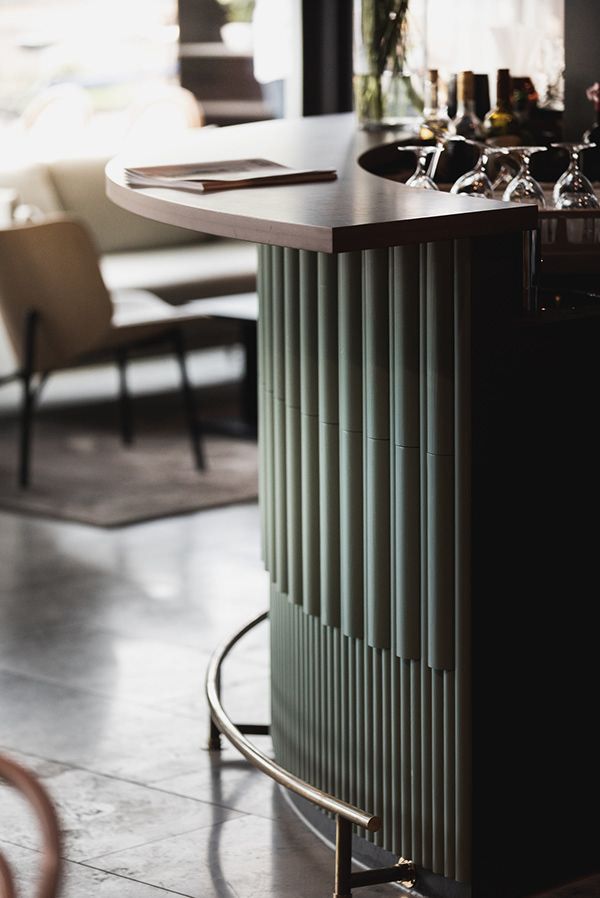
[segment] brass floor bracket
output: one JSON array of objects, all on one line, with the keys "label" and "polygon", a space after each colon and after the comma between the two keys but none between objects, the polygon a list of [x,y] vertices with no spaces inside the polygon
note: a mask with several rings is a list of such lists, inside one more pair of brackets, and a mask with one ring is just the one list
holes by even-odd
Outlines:
[{"label": "brass floor bracket", "polygon": [[338,814],[336,818],[335,880],[334,885],[333,898],[351,898],[352,889],[362,887],[394,882],[400,882],[408,888],[414,887],[416,881],[416,867],[412,862],[401,859],[394,866],[366,870],[358,872],[352,872],[352,825],[350,821]]}]

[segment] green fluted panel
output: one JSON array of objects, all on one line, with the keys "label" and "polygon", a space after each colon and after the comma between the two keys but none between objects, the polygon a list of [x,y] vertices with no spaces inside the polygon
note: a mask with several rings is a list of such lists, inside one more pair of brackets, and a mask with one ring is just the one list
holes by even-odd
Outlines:
[{"label": "green fluted panel", "polygon": [[318,254],[318,313],[319,317],[318,348],[319,363],[318,374],[320,435],[319,451],[320,515],[320,526],[321,618],[324,624],[337,627],[340,621],[340,502],[338,380],[338,284],[337,261],[335,256]]},{"label": "green fluted panel", "polygon": [[267,548],[265,501],[267,486],[264,439],[265,427],[265,373],[266,365],[264,347],[263,322],[264,322],[266,296],[265,273],[267,254],[267,247],[259,244],[258,251],[257,289],[259,309],[257,325],[257,347],[258,369],[257,379],[258,395],[258,486],[260,517],[260,535],[261,559],[266,566]]},{"label": "green fluted panel", "polygon": [[286,405],[285,416],[286,451],[285,464],[287,511],[286,529],[287,533],[287,585],[290,602],[302,605],[302,585],[302,491],[301,418],[299,409]]},{"label": "green fluted panel", "polygon": [[321,621],[328,626],[339,626],[340,614],[340,543],[339,536],[340,512],[339,467],[340,463],[338,426],[320,422],[319,429],[319,451],[320,517],[319,521],[320,543],[320,573]]},{"label": "green fluted panel", "polygon": [[274,482],[272,474],[274,470],[274,417],[273,384],[273,257],[273,247],[267,247],[264,260],[264,301],[262,305],[263,360],[264,372],[264,410],[263,423],[265,482],[265,495],[264,510],[266,533],[266,568],[270,572],[272,583],[276,578],[274,507]]},{"label": "green fluted panel", "polygon": [[421,863],[422,857],[422,787],[421,764],[421,678],[422,662],[411,662],[410,693],[411,747],[412,770],[411,785],[411,802],[412,848],[410,858],[417,863]]},{"label": "green fluted panel", "polygon": [[454,332],[453,287],[453,242],[447,241],[428,245],[427,250],[427,452],[439,454],[452,454],[454,450]]},{"label": "green fluted panel", "polygon": [[365,742],[365,692],[364,688],[365,670],[365,644],[363,640],[355,640],[355,677],[356,701],[355,705],[356,735],[356,789],[357,805],[362,808],[366,808],[366,787],[365,764],[366,755]]},{"label": "green fluted panel", "polygon": [[366,435],[374,439],[390,440],[389,378],[389,336],[390,332],[389,309],[389,273],[388,250],[365,250],[363,259],[364,267],[364,293],[363,316],[364,338],[364,401],[365,427]]},{"label": "green fluted panel", "polygon": [[363,436],[362,432],[340,431],[340,558],[341,626],[344,634],[356,638],[363,638],[364,601],[363,496]]},{"label": "green fluted panel", "polygon": [[427,475],[428,493],[427,497],[428,581],[428,664],[433,669],[453,669],[454,663],[454,456],[427,454]]},{"label": "green fluted panel", "polygon": [[454,878],[456,865],[456,801],[455,778],[456,749],[455,740],[455,679],[453,671],[444,671],[444,721],[443,725],[444,737],[444,755],[443,759],[444,781],[444,860],[443,871],[445,876]]},{"label": "green fluted panel", "polygon": [[427,389],[428,562],[428,664],[435,669],[451,669],[454,664],[454,486],[453,482],[454,428],[454,319],[453,244],[449,242],[428,245],[427,272],[427,338],[426,343]]},{"label": "green fluted panel", "polygon": [[399,833],[392,844],[401,845],[405,857],[412,858],[413,847],[412,808],[412,732],[415,726],[411,718],[411,669],[413,665],[407,661],[398,661],[400,694],[399,699],[400,734],[396,749],[397,763],[399,770],[399,789],[393,791],[395,795],[400,795],[400,807],[396,811],[396,815],[399,820]]},{"label": "green fluted panel", "polygon": [[419,247],[409,246],[393,249],[392,324],[392,391],[393,427],[395,448],[395,500],[394,504],[395,526],[395,573],[394,584],[396,619],[396,652],[403,659],[418,659],[420,655],[420,493],[419,475],[420,455],[420,375],[419,314],[420,258]]},{"label": "green fluted panel", "polygon": [[389,648],[391,640],[390,575],[390,512],[389,481],[390,477],[389,342],[390,325],[389,316],[389,270],[387,250],[369,250],[364,253],[364,286],[363,309],[364,355],[365,479],[364,489],[365,595],[368,644],[376,648]]},{"label": "green fluted panel", "polygon": [[443,671],[437,670],[432,672],[432,866],[433,872],[443,874],[444,870],[445,829],[444,782],[444,696]]},{"label": "green fluted panel", "polygon": [[314,253],[300,251],[300,293],[301,419],[302,535],[303,607],[307,613],[318,615],[320,611],[319,492],[318,378],[318,319],[317,258]]},{"label": "green fluted panel", "polygon": [[420,703],[419,715],[420,789],[420,821],[419,850],[417,863],[427,868],[432,866],[432,827],[431,738],[431,672],[427,665],[428,606],[427,601],[427,467],[426,460],[427,432],[428,370],[427,366],[428,308],[428,268],[427,261],[428,245],[420,248],[420,313],[420,452],[421,538],[421,637],[422,644],[419,689]]},{"label": "green fluted panel", "polygon": [[333,794],[344,798],[346,790],[343,778],[345,766],[344,749],[344,728],[342,719],[345,690],[342,692],[342,683],[345,683],[342,670],[343,662],[343,651],[340,632],[337,628],[331,630],[333,641],[333,750],[335,761],[333,784]]},{"label": "green fluted panel", "polygon": [[402,763],[402,742],[404,731],[402,700],[401,665],[398,658],[392,652],[391,661],[390,702],[390,730],[389,734],[390,754],[390,788],[385,812],[391,814],[391,834],[387,844],[399,845],[403,840],[402,834],[405,824],[402,813],[405,801],[402,777],[403,768]]},{"label": "green fluted panel", "polygon": [[[362,723],[364,734],[364,774],[363,772],[365,806],[374,808],[375,804],[374,749],[373,703],[374,699],[373,684],[373,649],[364,641],[363,646],[363,679],[364,715]],[[374,841],[374,833],[367,833],[368,841]]]},{"label": "green fluted panel", "polygon": [[274,494],[275,564],[276,576],[279,589],[284,592],[288,592],[287,573],[287,523],[286,500],[286,439],[285,376],[285,313],[286,299],[284,289],[284,250],[280,247],[274,247],[272,251],[272,345],[273,367],[273,416],[274,438]]},{"label": "green fluted panel", "polygon": [[302,494],[301,463],[300,384],[300,314],[299,251],[285,248],[284,253],[285,331],[285,351],[286,453],[285,460],[286,478],[287,582],[290,601],[302,605],[302,532],[301,499]]},{"label": "green fluted panel", "polygon": [[455,767],[456,779],[456,863],[454,874],[458,880],[469,881],[471,866],[471,708],[470,691],[471,687],[470,576],[471,563],[469,535],[471,531],[470,455],[471,439],[470,403],[471,399],[471,369],[470,362],[471,340],[471,291],[470,246],[468,241],[457,241],[455,245],[454,285],[455,299],[455,395],[456,433],[455,502],[456,565],[456,624],[455,628],[456,650],[455,719],[456,747]]},{"label": "green fluted panel", "polygon": [[[315,325],[328,316],[323,303],[330,286],[317,290],[317,255],[297,253],[298,271],[284,259],[285,307],[286,487],[288,538],[288,588],[293,590],[291,554],[303,555],[301,594],[305,614],[283,590],[273,588],[273,676],[280,680],[273,690],[273,734],[276,756],[311,782],[384,817],[383,831],[370,840],[448,878],[469,879],[470,821],[468,666],[468,545],[460,535],[468,530],[468,463],[464,463],[468,440],[469,370],[468,244],[456,244],[449,266],[454,284],[439,283],[448,269],[448,245],[393,251],[391,267],[384,251],[364,254],[364,269],[357,253],[338,258],[337,372],[329,370],[330,336]],[[323,532],[324,517],[308,528],[303,514],[290,526],[291,482],[297,482],[303,511],[335,500],[335,454],[328,442],[335,397],[330,387],[338,374],[340,551],[340,626],[330,627],[326,603],[327,561],[332,554]],[[450,632],[457,668],[440,668],[439,630],[448,631],[439,611],[451,608]],[[288,359],[290,313],[298,299],[298,365]],[[445,309],[438,306],[450,295],[452,370],[445,378]],[[439,601],[441,583],[449,564],[456,584],[447,603]],[[292,398],[287,386],[297,374],[301,413],[294,424]],[[290,482],[293,442],[300,442],[302,463]],[[366,393],[382,383],[385,401],[373,407]],[[305,586],[317,572],[316,601],[310,609]],[[267,480],[277,478],[265,451],[261,460]],[[276,311],[267,345],[279,344]],[[412,588],[406,588],[409,552],[413,557]],[[452,390],[451,427],[447,423],[447,389]],[[290,300],[287,285],[296,279],[300,292]],[[349,564],[357,554],[367,565],[358,569]],[[360,526],[347,528],[346,516],[357,518]],[[368,640],[361,639],[363,615],[367,621]],[[321,279],[330,277],[330,269],[322,262]],[[319,542],[311,548],[309,529]],[[259,347],[264,323],[259,320]],[[388,644],[376,645],[373,634]]]},{"label": "green fluted panel", "polygon": [[393,409],[394,415],[394,440],[397,445],[407,447],[418,447],[420,443],[420,407],[419,400],[420,378],[419,318],[420,262],[420,251],[418,245],[394,248],[393,311],[394,377],[395,388]]},{"label": "green fluted panel", "polygon": [[365,581],[368,641],[371,646],[378,648],[386,648],[390,646],[391,627],[390,610],[390,501],[389,490],[390,468],[390,446],[389,441],[366,438],[365,445]]},{"label": "green fluted panel", "polygon": [[432,713],[431,690],[431,670],[422,664],[421,699],[421,778],[422,830],[421,865],[431,870],[433,858],[433,840],[432,785]]},{"label": "green fluted panel", "polygon": [[360,253],[340,254],[338,279],[339,371],[340,476],[340,575],[341,627],[344,634],[356,638],[363,638],[363,602],[363,419],[362,396],[363,382],[362,319],[362,258]]},{"label": "green fluted panel", "polygon": [[420,595],[421,589],[420,556],[421,535],[420,476],[421,454],[419,448],[406,447],[395,445],[394,450],[395,486],[394,491],[395,598],[396,620],[396,652],[402,659],[417,659],[421,657],[420,636]]},{"label": "green fluted panel", "polygon": [[324,791],[329,791],[327,786],[329,761],[328,752],[328,706],[327,683],[327,642],[326,633],[323,628],[319,626],[319,671],[320,715],[319,777],[318,786]]}]

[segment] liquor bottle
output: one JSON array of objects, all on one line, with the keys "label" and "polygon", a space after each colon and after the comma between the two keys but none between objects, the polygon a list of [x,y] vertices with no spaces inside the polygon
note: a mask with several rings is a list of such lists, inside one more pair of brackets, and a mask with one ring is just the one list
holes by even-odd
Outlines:
[{"label": "liquor bottle", "polygon": [[440,91],[439,74],[437,69],[429,69],[425,80],[424,91],[424,101],[423,118],[419,128],[419,138],[424,141],[439,139],[447,135],[449,126],[449,119],[446,106],[440,102]]},{"label": "liquor bottle", "polygon": [[483,136],[482,124],[475,114],[474,79],[474,73],[469,70],[460,72],[457,77],[457,110],[450,129],[450,133],[472,140],[481,140]]},{"label": "liquor bottle", "polygon": [[492,139],[495,145],[507,146],[520,144],[521,137],[519,123],[513,111],[511,99],[512,87],[510,74],[508,69],[497,69],[497,95],[495,107],[486,114],[483,124],[483,128],[486,139]]}]

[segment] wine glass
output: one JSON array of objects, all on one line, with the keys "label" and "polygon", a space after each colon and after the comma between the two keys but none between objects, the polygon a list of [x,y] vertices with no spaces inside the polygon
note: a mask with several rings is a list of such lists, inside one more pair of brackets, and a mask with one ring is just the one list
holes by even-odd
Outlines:
[{"label": "wine glass", "polygon": [[589,143],[553,143],[551,147],[569,150],[570,158],[569,165],[564,173],[558,179],[553,189],[553,198],[554,206],[559,209],[575,209],[598,208],[600,204],[594,192],[591,182],[583,173],[580,166],[580,154],[583,150],[595,148],[597,144]]},{"label": "wine glass", "polygon": [[489,160],[496,155],[508,155],[508,148],[482,145],[474,141],[467,140],[466,142],[480,148],[480,155],[473,169],[460,176],[449,191],[454,194],[464,194],[491,199],[493,195],[493,185],[488,175],[487,168]]},{"label": "wine glass", "polygon": [[530,146],[509,147],[510,152],[517,154],[520,165],[518,173],[510,182],[504,191],[502,198],[505,201],[528,203],[536,203],[541,207],[545,207],[546,203],[542,187],[533,177],[530,170],[530,164],[531,156],[538,152],[546,151],[548,147]]},{"label": "wine glass", "polygon": [[429,175],[427,170],[428,164],[428,157],[433,153],[439,153],[438,146],[425,145],[417,145],[413,146],[402,146],[397,149],[415,152],[416,158],[416,167],[414,173],[405,181],[406,186],[434,190],[439,190],[438,186]]}]

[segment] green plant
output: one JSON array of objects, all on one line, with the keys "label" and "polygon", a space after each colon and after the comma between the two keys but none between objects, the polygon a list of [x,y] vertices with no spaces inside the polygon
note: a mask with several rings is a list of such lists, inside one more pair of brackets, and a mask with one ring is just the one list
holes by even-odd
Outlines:
[{"label": "green plant", "polygon": [[408,78],[393,77],[403,76],[407,51],[409,0],[354,0],[360,3],[360,32],[365,70],[355,76],[356,109],[360,120],[375,122],[384,120],[387,109],[402,103],[401,92],[405,92],[413,105],[422,106],[422,98],[417,96]]}]

